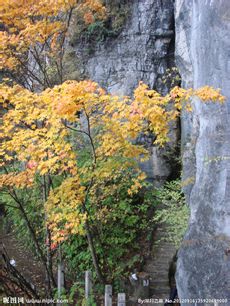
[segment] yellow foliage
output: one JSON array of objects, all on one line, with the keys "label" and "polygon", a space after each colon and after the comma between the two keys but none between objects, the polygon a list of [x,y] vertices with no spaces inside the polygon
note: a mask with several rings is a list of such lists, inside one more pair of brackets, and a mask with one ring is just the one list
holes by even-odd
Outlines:
[{"label": "yellow foliage", "polygon": [[68,178],[57,188],[51,192],[48,200],[45,205],[45,208],[47,212],[47,219],[48,225],[52,233],[52,240],[56,242],[60,242],[66,238],[70,234],[84,234],[84,226],[86,218],[86,214],[81,212],[82,206],[84,202],[85,196],[85,188],[80,185],[80,179],[76,174],[74,177]]},{"label": "yellow foliage", "polygon": [[[71,234],[84,234],[84,226],[88,216],[85,209],[88,195],[96,206],[106,197],[115,193],[117,180],[131,183],[128,193],[132,195],[142,187],[145,176],[139,169],[138,162],[148,158],[148,151],[143,144],[136,144],[137,136],[153,133],[155,137],[154,143],[163,146],[168,140],[169,123],[177,119],[181,109],[192,111],[192,97],[196,96],[206,103],[210,101],[223,103],[225,99],[219,90],[206,86],[196,90],[174,87],[167,96],[162,96],[141,82],[134,92],[134,98],[109,95],[93,81],[67,81],[59,85],[36,93],[17,85],[10,86],[0,83],[0,108],[4,111],[1,119],[0,140],[1,146],[0,153],[1,161],[0,166],[4,169],[9,168],[9,172],[0,174],[0,188],[31,188],[38,177],[53,177],[62,175],[62,184],[51,191],[45,206],[48,224],[51,231],[53,242],[59,243]],[[62,66],[63,48],[72,12],[76,10],[81,13],[86,23],[94,22],[94,15],[103,18],[105,9],[99,0],[0,0],[0,22],[3,28],[0,32],[0,69],[13,71],[18,71],[19,67],[28,69],[28,57],[32,55],[38,65],[42,66],[41,61],[55,61],[59,73]],[[90,148],[91,160],[83,166],[79,166],[78,154],[87,144]],[[110,212],[108,207],[101,207],[96,214],[98,220]],[[129,169],[133,169],[134,176],[130,178],[127,174]],[[50,83],[46,81],[42,88],[51,87]],[[43,78],[47,77],[46,67],[44,67]]]},{"label": "yellow foliage", "polygon": [[[179,112],[184,106],[188,111],[192,106],[192,97],[196,95],[205,102],[211,101],[223,103],[224,97],[217,91],[210,87],[205,87],[198,90],[175,88],[166,96],[162,96],[154,90],[149,90],[145,84],[140,83],[134,93],[134,98],[113,96],[108,94],[94,82],[88,81],[67,81],[60,85],[45,90],[39,93],[34,93],[17,85],[11,87],[3,84],[0,85],[0,103],[5,110],[2,120],[2,125],[0,134],[2,166],[6,166],[12,163],[17,163],[25,167],[19,170],[0,175],[0,187],[15,187],[20,188],[29,187],[33,184],[35,176],[54,175],[66,174],[62,184],[50,193],[46,206],[49,225],[53,235],[53,241],[60,242],[70,234],[83,234],[85,221],[87,217],[86,212],[82,207],[86,204],[86,189],[89,188],[88,193],[95,203],[112,193],[116,187],[116,180],[126,175],[128,169],[132,169],[137,175],[131,180],[132,185],[127,193],[131,195],[137,192],[141,187],[145,178],[144,174],[140,172],[137,161],[144,159],[149,155],[143,144],[136,144],[136,138],[141,134],[148,134],[150,130],[156,137],[154,143],[164,145],[168,139],[169,124],[179,116]],[[91,162],[82,167],[78,167],[78,149],[86,145],[86,141],[90,144],[91,152]],[[107,212],[103,207],[98,212],[98,216]],[[97,193],[103,189],[103,194]]]},{"label": "yellow foliage", "polygon": [[89,22],[89,15],[97,14],[99,17],[103,17],[105,13],[105,9],[99,0],[85,0],[81,1],[75,0],[19,0],[0,0],[0,22],[3,26],[4,30],[0,32],[0,51],[1,55],[0,62],[0,69],[6,69],[15,70],[18,66],[22,64],[22,55],[26,55],[26,51],[30,50],[32,53],[32,47],[41,45],[45,46],[44,55],[52,57],[52,55],[57,57],[61,55],[56,51],[61,51],[63,39],[58,39],[59,36],[64,35],[65,37],[72,11],[77,10],[82,13],[83,17]]}]

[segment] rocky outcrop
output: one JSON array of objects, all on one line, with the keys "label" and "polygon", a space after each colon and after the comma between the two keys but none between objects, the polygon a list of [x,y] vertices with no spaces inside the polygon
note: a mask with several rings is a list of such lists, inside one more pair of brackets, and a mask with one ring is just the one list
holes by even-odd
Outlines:
[{"label": "rocky outcrop", "polygon": [[103,44],[98,45],[93,57],[89,58],[85,67],[87,75],[98,82],[112,93],[130,95],[138,84],[140,80],[147,83],[150,87],[162,91],[167,90],[161,80],[166,70],[170,65],[174,58],[174,44],[173,40],[174,36],[173,1],[150,0],[148,1],[143,0],[139,1],[135,1],[130,2],[131,10],[131,18],[129,18],[123,30],[117,39],[113,40],[109,39]]},{"label": "rocky outcrop", "polygon": [[[174,66],[174,15],[173,0],[135,0],[130,2],[130,15],[121,33],[115,38],[108,38],[104,41],[97,44],[93,53],[86,55],[87,46],[81,45],[79,47],[73,46],[74,53],[81,67],[81,73],[85,76],[97,82],[103,87],[113,94],[130,95],[137,86],[140,81],[142,81],[149,85],[151,89],[156,89],[162,93],[167,93],[167,87],[162,81],[162,77],[165,73],[167,68]],[[161,150],[151,146],[152,140],[150,139],[148,146],[151,153],[151,159],[147,162],[142,164],[142,168],[146,171],[150,180],[160,183],[166,179],[171,173],[171,167],[167,157],[163,155]],[[172,132],[172,144],[176,142],[177,134]]]},{"label": "rocky outcrop", "polygon": [[[184,86],[197,88],[207,84],[221,89],[227,99],[225,105],[209,104],[205,105],[194,99],[194,111],[192,116],[184,115],[182,119],[182,131],[184,179],[186,186],[185,190],[191,211],[189,227],[179,252],[177,271],[177,285],[180,299],[227,299],[229,301],[220,305],[229,305],[230,301],[230,128],[229,121],[230,99],[230,42],[229,38],[230,28],[230,0],[221,0],[217,1],[209,0],[200,1],[196,0],[176,0],[176,10],[175,14],[176,26],[176,59],[182,78]],[[189,303],[183,302],[182,305],[194,305],[196,301]],[[207,301],[205,305],[213,305],[212,301]]]}]

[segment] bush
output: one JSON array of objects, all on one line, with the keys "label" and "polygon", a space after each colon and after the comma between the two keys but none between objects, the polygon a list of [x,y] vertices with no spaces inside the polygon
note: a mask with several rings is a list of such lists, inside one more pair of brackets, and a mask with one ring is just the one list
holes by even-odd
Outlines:
[{"label": "bush", "polygon": [[156,194],[160,204],[158,208],[155,213],[154,221],[166,225],[166,239],[174,243],[176,247],[179,247],[185,233],[188,224],[189,212],[188,206],[186,205],[185,198],[181,189],[181,184],[180,180],[173,180],[175,181],[168,182],[161,188],[156,192]]}]

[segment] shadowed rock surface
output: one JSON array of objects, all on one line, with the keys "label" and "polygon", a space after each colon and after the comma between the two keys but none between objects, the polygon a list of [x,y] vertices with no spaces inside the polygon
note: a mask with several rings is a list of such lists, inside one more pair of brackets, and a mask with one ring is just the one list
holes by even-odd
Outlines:
[{"label": "shadowed rock surface", "polygon": [[[174,11],[173,0],[135,0],[130,2],[130,14],[124,27],[120,34],[115,38],[108,38],[104,41],[97,44],[93,53],[86,55],[87,51],[87,47],[83,43],[80,47],[72,46],[75,55],[76,69],[80,69],[81,73],[85,76],[97,82],[111,93],[121,95],[130,95],[137,86],[140,80],[149,85],[151,89],[155,89],[164,94],[168,91],[167,85],[162,82],[162,77],[166,74],[166,69],[175,66],[174,59],[175,36],[174,29]],[[153,181],[157,185],[161,185],[171,173],[172,169],[168,158],[164,156],[167,150],[163,150],[152,146],[153,139],[145,139],[143,141],[148,147],[151,153],[150,161],[142,163],[142,168],[148,175],[149,180]],[[171,130],[171,143],[170,148],[174,147],[178,140],[178,134],[174,125]]]}]

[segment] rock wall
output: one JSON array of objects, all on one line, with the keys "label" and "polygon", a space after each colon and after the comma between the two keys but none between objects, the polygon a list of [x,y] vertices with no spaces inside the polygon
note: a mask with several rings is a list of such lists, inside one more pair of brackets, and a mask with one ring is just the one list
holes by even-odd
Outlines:
[{"label": "rock wall", "polygon": [[[227,100],[224,106],[215,104],[205,105],[194,99],[194,111],[192,115],[183,114],[182,120],[183,166],[184,171],[185,191],[191,210],[190,224],[179,252],[177,271],[177,282],[179,297],[183,299],[213,299],[225,299],[229,301],[220,305],[229,305],[230,301],[230,127],[229,122],[230,100],[230,0],[176,0],[175,10],[176,32],[176,59],[182,78],[184,87],[191,86],[197,88],[207,84],[221,89]],[[214,305],[210,301],[199,305]],[[195,302],[189,303],[185,302],[181,305],[194,305]]]},{"label": "rock wall", "polygon": [[109,39],[103,44],[98,44],[97,48],[93,56],[87,60],[85,67],[87,75],[98,82],[112,93],[130,95],[138,84],[140,80],[147,83],[151,87],[161,91],[165,91],[165,87],[160,78],[164,75],[166,69],[170,66],[170,62],[174,60],[174,39],[173,0],[143,0],[139,1],[135,0],[130,2],[131,16],[128,20],[123,30],[117,39]]},{"label": "rock wall", "polygon": [[[97,82],[103,87],[113,94],[130,95],[137,86],[140,81],[142,81],[149,85],[151,89],[156,89],[162,93],[167,93],[167,87],[162,81],[162,77],[165,73],[166,69],[174,66],[174,9],[173,4],[174,0],[134,0],[130,2],[130,15],[120,35],[116,38],[107,38],[105,42],[98,43],[92,55],[86,56],[84,45],[77,48],[73,46],[76,57],[81,64],[81,73],[87,77]],[[160,184],[163,181],[170,175],[172,169],[167,157],[163,156],[166,152],[151,146],[152,140],[149,140],[149,149],[151,152],[151,159],[147,162],[142,164],[142,168],[147,172],[149,179]],[[174,130],[172,133],[172,143],[175,144],[177,140],[177,134]]]}]

